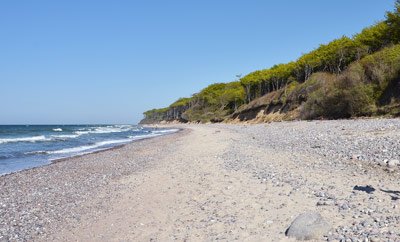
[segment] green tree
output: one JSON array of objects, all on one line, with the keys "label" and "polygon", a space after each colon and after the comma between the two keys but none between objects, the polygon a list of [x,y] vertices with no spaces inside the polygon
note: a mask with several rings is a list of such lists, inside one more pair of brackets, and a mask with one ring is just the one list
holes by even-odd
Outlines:
[{"label": "green tree", "polygon": [[389,27],[387,23],[385,22],[380,22],[370,27],[363,29],[362,32],[354,36],[354,40],[361,46],[365,46],[368,52],[374,52],[380,49],[386,45],[391,41],[389,38]]},{"label": "green tree", "polygon": [[395,10],[392,12],[387,12],[387,18],[386,22],[389,28],[389,35],[393,43],[399,43],[400,41],[400,0],[397,0],[395,4]]}]

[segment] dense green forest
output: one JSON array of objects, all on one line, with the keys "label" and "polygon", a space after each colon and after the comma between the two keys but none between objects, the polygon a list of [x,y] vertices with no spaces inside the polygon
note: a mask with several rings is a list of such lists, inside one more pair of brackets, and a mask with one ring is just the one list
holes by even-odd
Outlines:
[{"label": "dense green forest", "polygon": [[144,113],[145,118],[140,123],[154,123],[164,121],[199,122],[246,121],[260,122],[301,119],[332,119],[382,115],[393,116],[400,116],[400,0],[396,0],[394,11],[386,13],[386,19],[362,30],[361,32],[351,37],[344,36],[322,45],[293,62],[276,65],[268,69],[254,71],[234,82],[213,84],[188,98],[181,98],[166,108],[150,110]]}]

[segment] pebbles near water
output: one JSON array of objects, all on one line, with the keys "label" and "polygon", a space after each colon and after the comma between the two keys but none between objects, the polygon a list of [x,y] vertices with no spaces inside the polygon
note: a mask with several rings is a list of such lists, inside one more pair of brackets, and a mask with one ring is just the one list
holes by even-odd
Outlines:
[{"label": "pebbles near water", "polygon": [[[154,160],[151,156],[147,155],[149,147],[154,152],[168,152],[168,144],[160,151],[154,139],[135,142],[115,149],[63,160],[49,165],[6,175],[0,177],[0,241],[21,241],[44,240],[51,234],[61,232],[65,223],[72,226],[80,221],[82,214],[92,213],[95,218],[97,212],[106,209],[110,200],[119,189],[119,185],[112,182],[121,178],[147,169]],[[88,205],[87,201],[96,199],[96,203]],[[164,136],[157,139],[162,140]]]}]

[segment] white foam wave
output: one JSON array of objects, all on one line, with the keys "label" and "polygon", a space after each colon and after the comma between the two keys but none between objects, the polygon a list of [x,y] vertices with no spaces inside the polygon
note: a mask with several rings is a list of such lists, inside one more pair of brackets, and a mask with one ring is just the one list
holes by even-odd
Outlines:
[{"label": "white foam wave", "polygon": [[32,143],[39,142],[53,141],[71,139],[76,138],[80,136],[82,134],[72,134],[68,135],[67,134],[63,135],[52,135],[48,137],[44,136],[45,135],[29,137],[9,138],[1,138],[0,140],[0,144],[11,143],[24,142],[28,142]]},{"label": "white foam wave", "polygon": [[179,131],[179,129],[169,129],[167,130],[161,130],[151,131],[150,134],[138,135],[132,136],[130,136],[128,137],[134,140],[137,140],[149,138],[160,136],[167,134],[173,133]]},{"label": "white foam wave", "polygon": [[54,129],[53,130],[53,131],[57,132],[61,132],[64,131],[60,128],[56,128]]},{"label": "white foam wave", "polygon": [[128,131],[128,130],[116,127],[101,127],[97,128],[93,131],[91,132],[100,134],[103,133],[117,133],[121,132]]},{"label": "white foam wave", "polygon": [[75,131],[74,133],[78,135],[81,135],[88,134],[91,132],[89,131]]},{"label": "white foam wave", "polygon": [[[133,141],[138,140],[155,137],[164,135],[165,134],[171,133],[179,131],[179,129],[170,129],[168,130],[161,130],[153,131],[152,133],[148,134],[139,135],[131,136],[125,139],[109,140],[98,142],[94,144],[90,145],[86,145],[77,147],[61,149],[62,150],[48,151],[36,151],[25,153],[28,154],[51,154],[60,155],[71,154],[78,155],[87,154],[96,151],[106,149],[112,147],[109,145],[121,144],[125,144]],[[58,135],[57,137],[62,138],[60,137],[67,138],[74,138],[80,135]],[[56,136],[51,136],[54,137]]]},{"label": "white foam wave", "polygon": [[155,134],[160,134],[173,133],[179,131],[179,129],[168,129],[166,130],[156,130],[151,132]]},{"label": "white foam wave", "polygon": [[132,139],[123,139],[119,140],[114,140],[106,141],[98,142],[97,144],[100,146],[108,145],[113,144],[123,143],[127,143],[132,141]]},{"label": "white foam wave", "polygon": [[67,139],[71,139],[76,138],[80,136],[79,134],[74,134],[70,135],[54,135],[50,136],[56,139],[60,139],[64,140]]},{"label": "white foam wave", "polygon": [[48,151],[45,153],[50,154],[61,154],[74,153],[78,153],[87,150],[94,149],[99,146],[95,145],[86,145],[88,146],[83,146],[71,148],[61,149],[63,150]]},{"label": "white foam wave", "polygon": [[132,139],[132,141],[135,140],[137,140],[149,138],[160,136],[163,134],[145,134],[147,135],[142,135],[130,136],[128,137]]},{"label": "white foam wave", "polygon": [[75,153],[79,153],[90,150],[93,150],[97,148],[100,148],[107,145],[123,143],[127,143],[132,141],[132,139],[122,139],[120,140],[113,140],[98,142],[92,145],[88,145],[76,147],[53,151],[48,151],[47,154],[62,154]]},{"label": "white foam wave", "polygon": [[111,126],[99,127],[91,128],[87,130],[81,130],[75,131],[75,134],[83,135],[88,134],[100,134],[113,133],[117,133],[131,131],[140,131],[140,129],[134,128],[132,126],[128,125],[118,125],[116,126]]},{"label": "white foam wave", "polygon": [[32,142],[46,141],[50,141],[51,139],[52,138],[47,138],[44,136],[35,136],[33,137],[26,137],[14,138],[10,138],[0,139],[0,144],[7,143],[24,142]]}]

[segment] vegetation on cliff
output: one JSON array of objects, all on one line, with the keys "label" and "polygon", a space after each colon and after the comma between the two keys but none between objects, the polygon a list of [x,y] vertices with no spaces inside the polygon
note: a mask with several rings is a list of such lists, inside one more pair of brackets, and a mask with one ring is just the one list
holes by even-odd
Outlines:
[{"label": "vegetation on cliff", "polygon": [[387,13],[386,20],[366,28],[351,38],[344,36],[322,45],[293,62],[276,65],[268,69],[254,71],[234,82],[212,84],[190,98],[182,98],[166,108],[150,110],[144,113],[145,118],[141,123],[148,123],[177,120],[184,122],[217,122],[236,119],[241,121],[254,119],[258,121],[327,118],[331,119],[378,115],[400,115],[400,0],[396,0],[395,11]]}]

